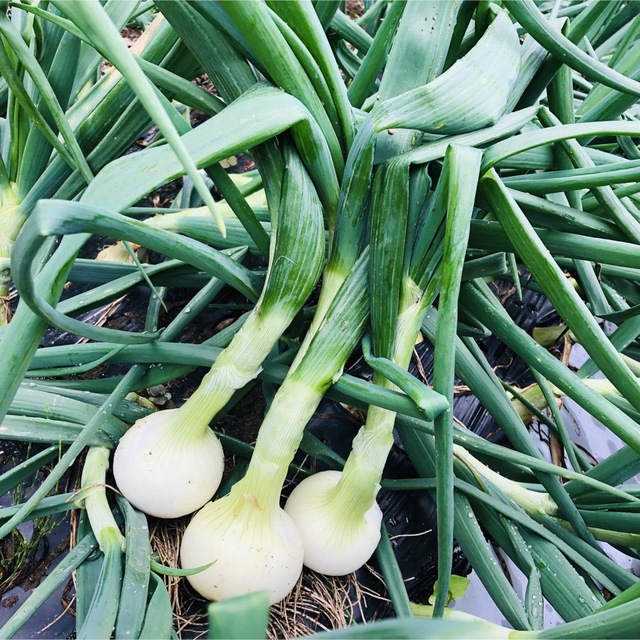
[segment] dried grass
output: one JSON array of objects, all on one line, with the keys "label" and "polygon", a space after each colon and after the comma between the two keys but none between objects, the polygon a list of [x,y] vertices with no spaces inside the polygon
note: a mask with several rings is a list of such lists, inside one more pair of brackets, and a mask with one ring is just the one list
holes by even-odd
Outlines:
[{"label": "dried grass", "polygon": [[[380,594],[359,584],[354,573],[341,577],[329,577],[305,570],[293,590],[286,599],[271,608],[268,631],[269,640],[285,640],[306,635],[316,631],[344,628],[355,620],[363,621],[367,598],[384,599]],[[207,602],[193,590],[185,579],[169,576],[163,576],[171,601],[174,614],[174,628],[180,638],[206,638],[207,628]],[[153,553],[159,554],[162,564],[175,567],[179,566],[179,545],[189,519],[185,518],[174,521],[157,521],[151,525],[150,536]],[[382,577],[370,568],[366,567],[380,583],[382,593],[385,589]]]}]

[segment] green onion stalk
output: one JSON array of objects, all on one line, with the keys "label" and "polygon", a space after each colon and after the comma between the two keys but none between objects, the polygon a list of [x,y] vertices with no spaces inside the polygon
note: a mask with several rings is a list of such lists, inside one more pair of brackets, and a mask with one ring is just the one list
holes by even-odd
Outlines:
[{"label": "green onion stalk", "polygon": [[[398,25],[397,41],[411,42],[412,64],[407,67],[407,49],[401,46],[391,46],[385,65],[385,72],[382,78],[374,107],[358,127],[357,133],[349,150],[341,187],[335,230],[330,237],[330,254],[324,272],[316,313],[301,349],[305,350],[335,296],[367,241],[367,231],[372,183],[383,167],[374,167],[374,161],[384,157],[400,156],[419,143],[420,137],[415,131],[401,130],[391,138],[386,131],[382,132],[376,127],[382,115],[390,113],[387,108],[390,100],[433,79],[438,70],[438,61],[445,62],[431,48],[437,39],[425,40],[419,25],[439,19],[450,20],[449,10],[454,17],[459,3],[453,2],[441,15],[437,6],[443,3],[424,2],[394,7],[395,18],[392,25]],[[395,208],[396,202],[390,201],[390,211]]]},{"label": "green onion stalk", "polygon": [[275,396],[259,432],[254,452],[245,476],[233,486],[228,495],[207,505],[196,514],[186,529],[181,546],[181,562],[184,570],[214,563],[209,568],[187,578],[192,586],[207,599],[218,600],[258,590],[267,590],[271,603],[278,602],[290,592],[301,574],[303,562],[303,542],[293,522],[280,506],[280,494],[290,465],[302,439],[305,427],[328,388],[333,382],[362,335],[368,318],[367,287],[368,258],[366,252],[358,261],[329,309],[323,322],[305,354],[298,354],[285,380]]},{"label": "green onion stalk", "polygon": [[640,611],[640,601],[637,597],[637,589],[631,587],[623,594],[615,598],[592,613],[570,622],[540,630],[524,631],[507,628],[479,617],[454,609],[446,608],[442,618],[435,617],[435,606],[410,603],[413,617],[403,617],[378,621],[365,625],[353,625],[348,628],[319,634],[319,640],[338,638],[345,640],[353,638],[404,638],[416,640],[426,638],[450,638],[476,640],[582,640],[586,638],[631,639],[637,638],[637,622]]},{"label": "green onion stalk", "polygon": [[[14,186],[8,184],[3,186],[0,193],[1,198],[0,207],[0,260],[10,260],[13,245],[27,217],[21,208],[17,199]],[[0,326],[7,325],[11,317],[9,305],[10,269],[0,267]]]},{"label": "green onion stalk", "polygon": [[[366,422],[354,439],[351,451],[342,472],[330,470],[318,473],[305,479],[294,489],[285,506],[285,510],[296,524],[305,544],[304,564],[313,570],[328,575],[345,575],[358,569],[371,557],[379,542],[382,513],[376,501],[384,466],[393,444],[393,431],[396,413],[373,405],[368,410]],[[398,325],[394,362],[404,369],[408,368],[424,311],[420,300],[401,312]],[[374,373],[373,383],[396,392],[397,387],[381,374]]]},{"label": "green onion stalk", "polygon": [[[374,361],[389,360],[405,373],[408,367],[423,319],[439,290],[449,178],[447,161],[436,191],[428,192],[428,179],[423,172],[414,173],[410,182],[409,167],[396,161],[389,163],[386,173],[379,172],[374,183],[372,207],[372,248],[371,289],[373,346],[378,356]],[[373,553],[379,541],[382,514],[376,500],[385,463],[392,446],[396,412],[370,405],[365,424],[354,439],[352,450],[342,472],[326,471],[303,480],[293,491],[285,507],[301,533],[305,544],[305,565],[314,570],[329,575],[345,575],[361,567]],[[374,382],[388,389],[399,390],[392,381],[370,361],[374,369]],[[448,402],[438,395],[432,407],[431,419],[447,408]],[[391,291],[401,292],[394,301]],[[394,209],[394,217],[386,214]]]},{"label": "green onion stalk", "polygon": [[[450,31],[461,3],[457,1],[448,3],[425,2],[394,7],[394,27],[402,13],[395,40],[411,44],[407,47],[391,46],[373,109],[360,125],[348,155],[341,187],[335,231],[330,238],[330,254],[324,273],[316,313],[301,349],[305,349],[363,246],[366,235],[367,217],[373,176],[381,173],[381,167],[374,168],[374,159],[398,157],[419,144],[421,137],[413,128],[416,113],[423,131],[426,119],[435,133],[456,133],[486,126],[486,121],[496,116],[496,108],[504,110],[511,83],[518,71],[520,50],[517,35],[505,13],[494,12],[498,18],[488,38],[483,38],[483,45],[439,77],[443,67],[448,41],[446,37],[424,39],[420,24],[429,23],[437,30],[442,26],[441,36]],[[496,39],[507,42],[504,57],[509,62],[507,73],[502,67],[497,75],[494,69],[482,69],[481,82],[478,82],[478,61],[484,58]],[[466,73],[486,103],[470,114],[466,98],[460,98],[458,90],[450,88],[461,84],[461,78]],[[407,66],[407,50],[411,50],[412,65]],[[392,138],[385,129],[399,127]],[[390,201],[391,211],[396,202]],[[385,123],[390,117],[394,123]]]},{"label": "green onion stalk", "polygon": [[110,450],[105,447],[90,447],[83,467],[81,497],[78,501],[79,506],[84,506],[93,532],[101,550],[104,555],[104,559],[96,587],[81,628],[77,632],[77,638],[89,638],[110,637],[116,622],[123,568],[124,539],[115,520],[106,495],[106,474],[109,464]]},{"label": "green onion stalk", "polygon": [[[226,200],[222,199],[216,203],[216,209],[225,221],[225,225],[227,232],[224,238],[206,206],[189,207],[184,209],[167,212],[156,210],[157,214],[143,221],[150,226],[179,233],[207,243],[218,248],[222,247],[229,248],[246,245],[254,252],[258,252],[258,248]],[[120,240],[100,251],[96,259],[117,262],[132,262],[131,256],[123,241]],[[267,201],[264,189],[260,189],[245,197],[246,203],[256,212],[268,212]],[[253,179],[242,174],[230,174],[231,181],[239,188],[251,183]],[[265,224],[265,231],[270,230],[269,225]],[[138,245],[130,244],[134,248]]]},{"label": "green onion stalk", "polygon": [[[539,520],[549,517],[553,518],[558,524],[567,529],[571,530],[570,524],[558,518],[558,506],[548,493],[535,491],[526,488],[517,482],[509,479],[494,471],[478,460],[461,446],[454,445],[454,455],[463,462],[474,475],[481,485],[488,482],[533,518]],[[583,515],[589,524],[589,531],[597,540],[621,547],[627,547],[631,549],[637,549],[640,542],[640,534],[627,530],[615,530],[606,520],[589,523],[589,513],[582,511]],[[609,515],[614,518],[613,510],[609,509]],[[591,526],[591,524],[601,524],[604,526]],[[611,528],[604,528],[607,524]]]},{"label": "green onion stalk", "polygon": [[314,316],[301,348],[301,353],[305,351],[321,325],[328,310],[366,244],[366,230],[368,206],[374,159],[375,141],[372,118],[368,117],[360,126],[348,156],[343,180],[341,184],[335,228],[330,230],[328,260],[323,272],[322,283]]},{"label": "green onion stalk", "polygon": [[195,392],[179,409],[162,411],[137,421],[120,441],[114,456],[114,474],[119,489],[134,506],[148,514],[165,518],[179,517],[193,512],[210,500],[220,484],[224,465],[222,448],[209,424],[236,392],[258,376],[262,365],[307,299],[320,275],[324,259],[324,231],[322,206],[300,160],[292,153],[287,153],[287,163],[275,233],[272,237],[270,264],[264,289],[252,312],[227,348],[222,352]]}]

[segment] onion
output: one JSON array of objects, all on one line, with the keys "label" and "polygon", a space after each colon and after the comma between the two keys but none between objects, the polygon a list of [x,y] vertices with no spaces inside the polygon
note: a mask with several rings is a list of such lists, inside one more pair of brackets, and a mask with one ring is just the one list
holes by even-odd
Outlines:
[{"label": "onion", "polygon": [[196,515],[186,529],[181,548],[182,568],[196,568],[213,563],[210,567],[187,578],[193,587],[204,596],[211,599],[221,599],[257,590],[267,590],[272,603],[278,602],[292,589],[302,570],[304,552],[302,540],[291,518],[280,507],[280,494],[291,463],[303,437],[305,427],[331,383],[362,335],[368,315],[367,294],[368,257],[364,255],[357,263],[330,307],[316,335],[303,355],[298,353],[282,385],[274,397],[257,437],[254,451],[245,476],[233,486],[230,495],[207,505]]},{"label": "onion", "polygon": [[222,473],[222,449],[208,425],[226,407],[235,393],[257,377],[265,360],[298,313],[314,287],[322,269],[325,251],[323,209],[310,179],[301,161],[292,150],[284,148],[287,169],[283,176],[278,204],[277,226],[271,240],[269,269],[264,287],[255,306],[231,342],[219,355],[197,389],[179,409],[139,421],[122,439],[115,453],[114,470],[120,491],[137,507],[149,514],[161,517],[178,517],[192,512],[206,504],[218,487]]},{"label": "onion", "polygon": [[[186,529],[181,546],[181,563],[183,568],[194,568],[213,563],[211,567],[187,578],[196,591],[210,600],[219,600],[259,590],[267,590],[271,604],[279,602],[290,592],[301,574],[303,562],[303,546],[299,533],[288,515],[278,505],[280,476],[274,465],[259,463],[254,463],[265,470],[264,483],[255,493],[250,490],[248,476],[233,487],[231,494],[207,505],[196,514]],[[269,481],[275,479],[275,500],[269,494],[273,494]]]},{"label": "onion", "polygon": [[157,412],[137,421],[121,439],[114,456],[113,471],[119,489],[135,507],[150,515],[163,518],[175,518],[191,513],[211,499],[220,484],[224,466],[223,451],[219,441],[210,428],[189,433],[177,428],[179,409]]},{"label": "onion", "polygon": [[324,471],[305,479],[294,489],[285,506],[285,511],[292,519],[301,535],[305,547],[304,564],[311,569],[325,575],[338,576],[345,575],[354,571],[364,565],[374,552],[380,539],[380,530],[382,513],[376,501],[363,515],[358,511],[336,508],[337,486],[343,474],[337,471]]}]

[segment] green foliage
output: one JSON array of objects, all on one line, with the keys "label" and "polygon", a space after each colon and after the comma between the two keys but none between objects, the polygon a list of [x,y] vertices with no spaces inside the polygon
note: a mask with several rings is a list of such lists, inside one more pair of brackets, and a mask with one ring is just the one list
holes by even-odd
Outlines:
[{"label": "green foliage", "polygon": [[[445,601],[445,605],[448,606],[451,602],[460,598],[466,593],[471,581],[467,578],[453,574],[450,578],[447,596]],[[435,604],[435,596],[438,590],[438,585],[437,581],[434,585],[434,593],[429,599],[429,604]]]},{"label": "green foliage", "polygon": [[[344,637],[539,637],[633,637],[638,579],[603,554],[597,540],[609,541],[632,558],[637,553],[638,492],[626,483],[640,468],[639,298],[640,160],[637,100],[640,93],[640,22],[633,2],[513,0],[507,3],[377,0],[356,19],[336,0],[310,1],[62,0],[40,3],[0,2],[0,412],[3,438],[46,444],[46,449],[0,475],[0,493],[14,492],[15,504],[0,509],[1,582],[7,586],[70,502],[57,483],[87,451],[111,451],[129,425],[149,411],[124,400],[129,392],[176,379],[215,360],[245,322],[243,318],[201,345],[182,340],[209,305],[275,308],[292,299],[301,310],[258,375],[273,386],[283,384],[297,349],[296,375],[316,379],[330,398],[380,416],[389,433],[395,425],[418,478],[381,481],[391,488],[427,487],[437,499],[441,590],[434,603],[436,616],[466,588],[465,579],[449,575],[454,537],[515,633],[475,620],[412,620],[412,606],[392,547],[384,531],[377,554],[398,619],[332,633]],[[88,504],[77,544],[0,631],[11,638],[57,587],[78,568],[78,636],[172,637],[171,602],[158,573],[187,575],[156,563],[145,518],[126,502],[110,500],[104,468],[76,498]],[[490,282],[510,280],[521,297],[530,289],[544,295],[590,360],[576,373],[550,351],[565,329],[536,327],[532,339],[508,318]],[[260,593],[210,606],[211,637],[265,637],[268,609]],[[572,399],[626,445],[618,453],[598,452],[597,464],[581,451],[555,399],[563,394]],[[453,421],[456,376],[467,385],[507,437],[508,447],[487,443]],[[532,394],[503,385],[475,338],[491,334],[522,359],[537,384],[535,406],[526,403]],[[140,286],[151,291],[143,330],[97,326],[81,318]],[[506,482],[526,481],[557,506],[557,517],[536,513],[455,455],[455,444],[499,467]],[[140,245],[155,253],[154,264],[118,264],[87,259],[89,239],[99,237]],[[432,388],[406,372],[419,332],[436,347]],[[544,459],[521,417],[543,422],[567,453],[552,464]],[[492,558],[488,534],[528,578],[522,599]],[[367,334],[363,345],[348,348],[326,314],[339,313]],[[251,188],[233,182],[222,167],[229,155],[256,164]],[[361,353],[376,373],[373,384],[334,371]],[[139,204],[176,180],[183,181],[170,212]],[[325,444],[305,436],[301,447],[313,457],[339,467],[345,461]],[[92,340],[62,348],[40,345],[50,327]],[[542,596],[570,623],[544,632],[538,599]],[[190,299],[171,322],[161,305],[179,290]],[[252,446],[223,435],[228,451],[250,458]],[[129,51],[119,35],[129,24],[143,31]],[[350,300],[339,291],[354,267],[359,279]],[[125,153],[155,125],[151,148]],[[97,378],[99,368],[115,364],[128,372]],[[378,447],[370,465],[383,467],[388,448]],[[32,519],[35,533],[27,541],[17,526]],[[63,300],[69,281],[84,291]],[[599,370],[609,380],[603,385],[586,380]],[[206,74],[215,92],[191,81]],[[603,606],[602,584],[616,597]],[[228,412],[253,382],[223,407]],[[264,188],[261,205],[248,194]],[[38,478],[34,491],[15,493]],[[309,293],[323,268],[319,292]],[[207,217],[187,214],[204,205]],[[600,320],[617,323],[613,333]]]},{"label": "green foliage", "polygon": [[269,602],[268,595],[264,592],[255,592],[245,595],[210,604],[208,609],[210,637],[214,639],[247,640],[265,638],[269,613]]}]

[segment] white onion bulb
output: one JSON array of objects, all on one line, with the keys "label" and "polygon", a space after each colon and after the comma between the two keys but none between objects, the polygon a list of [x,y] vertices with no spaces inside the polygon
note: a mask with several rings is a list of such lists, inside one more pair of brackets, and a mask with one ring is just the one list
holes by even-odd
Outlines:
[{"label": "white onion bulb", "polygon": [[382,512],[375,501],[369,510],[362,516],[352,512],[338,513],[333,500],[334,490],[342,475],[339,471],[325,471],[313,475],[303,480],[294,490],[285,505],[285,509],[295,524],[302,538],[304,546],[304,564],[311,569],[325,575],[338,576],[345,575],[358,569],[364,565],[374,552],[380,539],[380,531]]},{"label": "white onion bulb", "polygon": [[197,434],[185,434],[183,429],[178,428],[180,410],[174,409],[157,412],[138,420],[121,439],[114,456],[113,472],[119,489],[132,505],[149,515],[164,518],[175,518],[194,512],[210,500],[220,485],[224,466],[223,450],[219,441],[211,429],[199,430]]},{"label": "white onion bulb", "polygon": [[266,590],[269,594],[271,605],[279,602],[292,590],[302,572],[303,550],[302,541],[291,519],[281,508],[263,508],[252,493],[232,498],[233,494],[208,504],[195,515],[185,531],[181,547],[181,564],[185,569],[203,566],[213,562],[211,567],[187,578],[196,591],[210,600],[219,600],[244,594],[258,590]]}]

